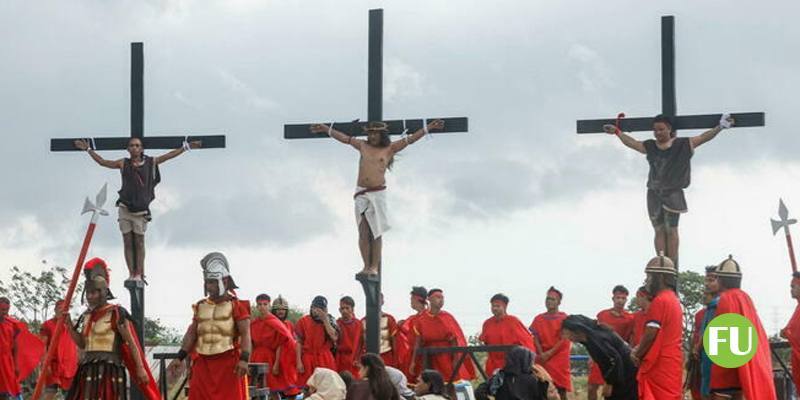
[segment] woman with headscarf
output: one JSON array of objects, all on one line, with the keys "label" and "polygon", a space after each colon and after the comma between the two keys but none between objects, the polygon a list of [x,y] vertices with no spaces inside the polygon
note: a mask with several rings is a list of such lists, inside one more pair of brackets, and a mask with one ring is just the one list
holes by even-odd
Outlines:
[{"label": "woman with headscarf", "polygon": [[390,380],[386,370],[385,364],[379,355],[372,353],[366,353],[360,357],[360,368],[359,375],[363,378],[354,382],[347,390],[347,400],[400,400],[399,394],[393,383]]},{"label": "woman with headscarf", "polygon": [[520,346],[516,346],[505,355],[505,366],[495,374],[484,384],[480,386],[476,395],[480,398],[486,398],[491,395],[496,400],[546,400],[549,383],[545,380],[538,378],[534,371],[533,367],[535,356],[529,349]]},{"label": "woman with headscarf", "polygon": [[310,396],[303,396],[309,400],[344,400],[346,395],[345,383],[335,371],[324,368],[316,368],[310,377],[307,382],[307,389]]},{"label": "woman with headscarf", "polygon": [[583,344],[593,361],[600,369],[606,384],[603,389],[604,398],[610,400],[634,400],[638,398],[637,387],[637,369],[630,357],[631,350],[626,342],[607,326],[601,325],[595,320],[582,315],[571,315],[562,322],[562,337]]}]

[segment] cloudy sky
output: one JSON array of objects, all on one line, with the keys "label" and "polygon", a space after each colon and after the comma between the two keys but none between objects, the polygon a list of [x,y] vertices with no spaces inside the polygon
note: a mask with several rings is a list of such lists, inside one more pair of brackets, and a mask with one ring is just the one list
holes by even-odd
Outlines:
[{"label": "cloudy sky", "polygon": [[[116,191],[119,173],[96,166],[85,153],[49,153],[50,137],[128,135],[130,42],[144,41],[146,135],[226,133],[228,149],[192,152],[164,165],[147,237],[148,314],[179,328],[190,320],[190,304],[203,296],[199,259],[210,250],[226,253],[245,299],[266,291],[305,308],[314,295],[355,295],[363,316],[363,295],[353,276],[359,265],[351,198],[356,176],[357,152],[330,140],[287,141],[282,138],[282,124],[366,118],[367,20],[369,8],[385,8],[385,117],[469,116],[470,133],[437,136],[406,149],[388,176],[389,203],[395,228],[385,237],[384,269],[387,310],[404,319],[410,312],[406,296],[412,284],[444,288],[448,308],[472,334],[489,314],[488,298],[499,290],[511,296],[510,311],[527,321],[543,310],[544,290],[552,284],[565,291],[564,311],[591,314],[610,305],[610,288],[619,282],[633,289],[643,282],[643,266],[653,253],[645,205],[646,160],[607,135],[575,135],[575,119],[612,117],[622,110],[630,116],[651,116],[660,109],[660,15],[676,15],[678,109],[681,114],[766,111],[767,127],[729,130],[697,151],[688,196],[690,212],[681,219],[682,267],[699,271],[733,253],[745,271],[744,287],[753,297],[769,332],[785,323],[794,307],[788,293],[789,268],[784,239],[772,236],[768,219],[776,215],[779,196],[800,215],[800,142],[792,119],[800,106],[800,27],[795,20],[800,3],[733,1],[676,2],[604,1],[249,1],[1,1],[0,5],[0,120],[0,177],[4,187],[0,202],[0,280],[14,264],[36,272],[43,260],[72,268],[88,218],[79,214],[83,199],[107,182]],[[90,254],[108,259],[113,269],[112,287],[127,305],[121,278],[126,274],[115,214],[101,220]],[[105,152],[106,158],[122,158],[122,152]]]}]

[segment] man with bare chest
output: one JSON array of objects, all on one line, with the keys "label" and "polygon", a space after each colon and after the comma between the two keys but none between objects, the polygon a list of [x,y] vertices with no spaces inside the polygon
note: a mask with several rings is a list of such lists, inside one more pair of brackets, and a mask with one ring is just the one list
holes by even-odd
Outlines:
[{"label": "man with bare chest", "polygon": [[443,120],[434,120],[419,130],[397,141],[391,141],[386,123],[378,121],[368,123],[366,127],[367,140],[356,139],[325,124],[313,124],[310,129],[312,133],[326,133],[331,137],[360,151],[359,171],[356,190],[354,196],[356,220],[359,231],[359,248],[364,266],[359,275],[377,276],[381,264],[382,242],[383,233],[390,229],[387,216],[385,175],[386,169],[391,169],[394,159],[394,155],[420,139],[431,130],[441,129],[445,126]]}]

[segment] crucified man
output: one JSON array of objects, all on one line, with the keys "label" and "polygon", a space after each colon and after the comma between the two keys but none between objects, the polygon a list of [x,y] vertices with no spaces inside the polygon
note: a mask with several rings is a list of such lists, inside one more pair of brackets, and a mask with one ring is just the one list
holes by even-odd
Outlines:
[{"label": "crucified man", "polygon": [[118,221],[123,238],[125,258],[129,274],[129,280],[144,280],[144,262],[145,254],[144,237],[148,221],[152,219],[149,206],[155,197],[154,188],[160,181],[159,165],[188,151],[202,146],[201,141],[185,142],[183,146],[156,157],[145,156],[141,139],[134,137],[129,140],[127,150],[130,157],[114,160],[106,160],[94,151],[87,140],[76,140],[75,145],[78,149],[87,151],[94,161],[103,167],[121,170],[122,187],[119,191],[119,198],[116,203],[119,212]]},{"label": "crucified man", "polygon": [[713,139],[724,129],[732,127],[735,121],[729,114],[723,114],[718,126],[692,137],[677,137],[671,117],[660,114],[654,118],[653,127],[654,139],[640,141],[632,137],[613,125],[604,125],[605,133],[617,135],[620,141],[627,147],[645,155],[650,167],[647,184],[647,209],[654,231],[654,245],[657,255],[666,255],[678,266],[679,244],[678,225],[680,214],[688,211],[683,189],[689,187],[691,175],[691,159],[696,148]]},{"label": "crucified man", "polygon": [[389,230],[385,194],[385,174],[387,169],[391,169],[394,159],[394,155],[420,139],[430,131],[444,129],[444,120],[434,120],[414,133],[394,142],[391,141],[387,124],[379,121],[368,123],[366,127],[367,140],[356,139],[325,124],[313,124],[310,128],[311,132],[319,134],[326,133],[331,137],[360,151],[359,171],[356,190],[354,196],[356,220],[359,233],[359,247],[364,267],[357,275],[377,276],[381,265],[382,243],[382,234]]}]

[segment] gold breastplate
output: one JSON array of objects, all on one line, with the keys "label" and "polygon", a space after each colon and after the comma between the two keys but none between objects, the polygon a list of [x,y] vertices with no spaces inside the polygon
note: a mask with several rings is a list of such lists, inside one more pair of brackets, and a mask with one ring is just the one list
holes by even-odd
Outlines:
[{"label": "gold breastplate", "polygon": [[234,339],[236,335],[235,323],[233,316],[233,304],[230,300],[217,304],[205,301],[195,306],[195,313],[197,324],[197,334],[196,351],[202,355],[210,355],[221,354],[234,348]]},{"label": "gold breastplate", "polygon": [[380,329],[380,348],[379,353],[382,354],[392,350],[390,339],[390,334],[388,324],[388,317],[384,316],[381,318]]},{"label": "gold breastplate", "polygon": [[112,326],[112,312],[109,311],[92,324],[85,340],[86,345],[85,350],[87,352],[114,352],[114,347],[117,335]]}]

